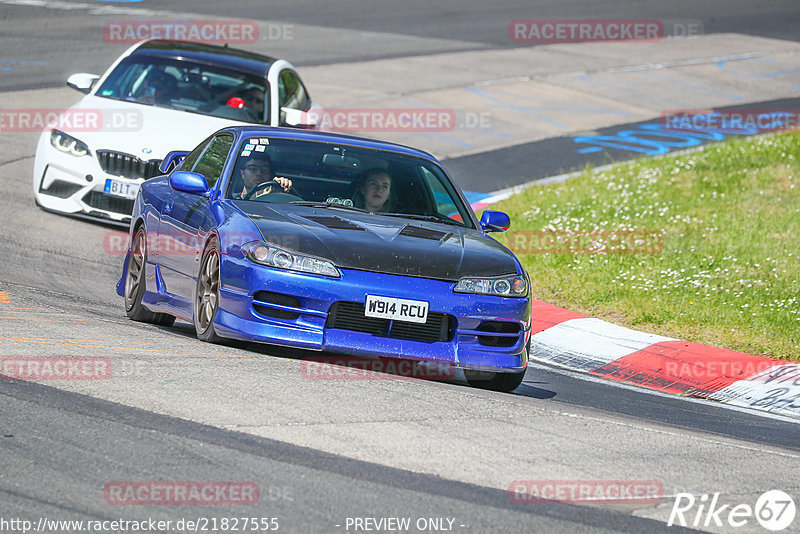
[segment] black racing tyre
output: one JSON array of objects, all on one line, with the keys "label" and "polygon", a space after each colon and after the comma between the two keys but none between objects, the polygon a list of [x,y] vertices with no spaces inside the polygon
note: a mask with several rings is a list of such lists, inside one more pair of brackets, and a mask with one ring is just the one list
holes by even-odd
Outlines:
[{"label": "black racing tyre", "polygon": [[483,389],[505,392],[510,392],[516,389],[522,382],[525,375],[525,371],[508,373],[484,371],[478,371],[465,369],[464,373],[467,381],[471,386]]},{"label": "black racing tyre", "polygon": [[144,322],[166,326],[173,326],[176,317],[168,314],[151,312],[142,305],[142,299],[146,289],[146,283],[145,268],[147,260],[147,238],[144,226],[140,226],[134,235],[128,261],[124,292],[126,313],[129,318],[135,321]]}]

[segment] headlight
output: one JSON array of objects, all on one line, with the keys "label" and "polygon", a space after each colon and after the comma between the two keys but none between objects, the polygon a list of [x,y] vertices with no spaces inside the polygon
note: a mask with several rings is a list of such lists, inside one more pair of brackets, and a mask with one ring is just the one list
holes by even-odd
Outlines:
[{"label": "headlight", "polygon": [[60,151],[79,157],[89,154],[89,148],[85,143],[63,132],[56,130],[52,130],[50,140],[53,146]]},{"label": "headlight", "polygon": [[524,275],[509,275],[496,278],[463,278],[459,280],[454,289],[454,292],[462,293],[479,294],[507,297],[523,297],[527,296],[528,290],[528,284]]},{"label": "headlight", "polygon": [[340,272],[330,261],[290,252],[263,242],[256,241],[248,243],[242,246],[242,250],[249,259],[256,263],[272,267],[309,273],[332,277],[340,277]]}]

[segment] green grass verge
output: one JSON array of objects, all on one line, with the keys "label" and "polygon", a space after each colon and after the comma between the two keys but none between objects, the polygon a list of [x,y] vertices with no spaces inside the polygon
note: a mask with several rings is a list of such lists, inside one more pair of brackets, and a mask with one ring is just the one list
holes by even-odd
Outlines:
[{"label": "green grass verge", "polygon": [[[602,172],[589,169],[566,183],[533,187],[492,207],[509,213],[513,222],[510,232],[494,235],[515,250],[531,276],[533,296],[544,301],[641,330],[775,358],[800,359],[800,133],[784,133],[762,137],[732,139],[683,155],[639,159]],[[563,237],[571,232],[612,231],[623,235],[630,230],[663,236],[663,250],[650,252],[625,240],[619,246],[606,235],[590,247],[593,252],[577,253],[531,240],[531,235],[542,236],[529,231],[547,231]],[[585,250],[588,241],[572,238],[573,247]],[[603,253],[603,241],[614,251]]]}]

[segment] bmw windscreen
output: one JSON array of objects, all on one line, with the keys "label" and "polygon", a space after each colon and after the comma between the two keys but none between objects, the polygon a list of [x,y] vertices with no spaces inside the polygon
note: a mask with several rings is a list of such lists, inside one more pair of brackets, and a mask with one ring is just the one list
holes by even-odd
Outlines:
[{"label": "bmw windscreen", "polygon": [[268,113],[268,99],[265,93],[265,80],[256,76],[231,70],[184,60],[175,60],[137,55],[125,59],[112,72],[97,91],[95,96],[178,110],[197,113],[253,123],[264,123]]}]

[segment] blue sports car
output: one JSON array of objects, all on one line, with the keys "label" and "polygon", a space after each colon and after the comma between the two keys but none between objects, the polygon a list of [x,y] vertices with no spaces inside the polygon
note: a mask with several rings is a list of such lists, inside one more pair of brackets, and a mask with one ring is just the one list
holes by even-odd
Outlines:
[{"label": "blue sports car", "polygon": [[507,230],[511,222],[505,213],[486,210],[479,221],[460,190],[432,155],[404,146],[343,135],[260,126],[236,126],[217,131],[189,153],[173,152],[161,163],[164,176],[145,181],[135,199],[130,230],[130,244],[116,292],[124,298],[127,315],[132,319],[171,326],[176,317],[193,323],[199,339],[214,342],[232,339],[365,356],[427,361],[462,368],[470,385],[509,392],[521,384],[528,361],[531,313],[528,276],[516,257],[487,233]]}]

